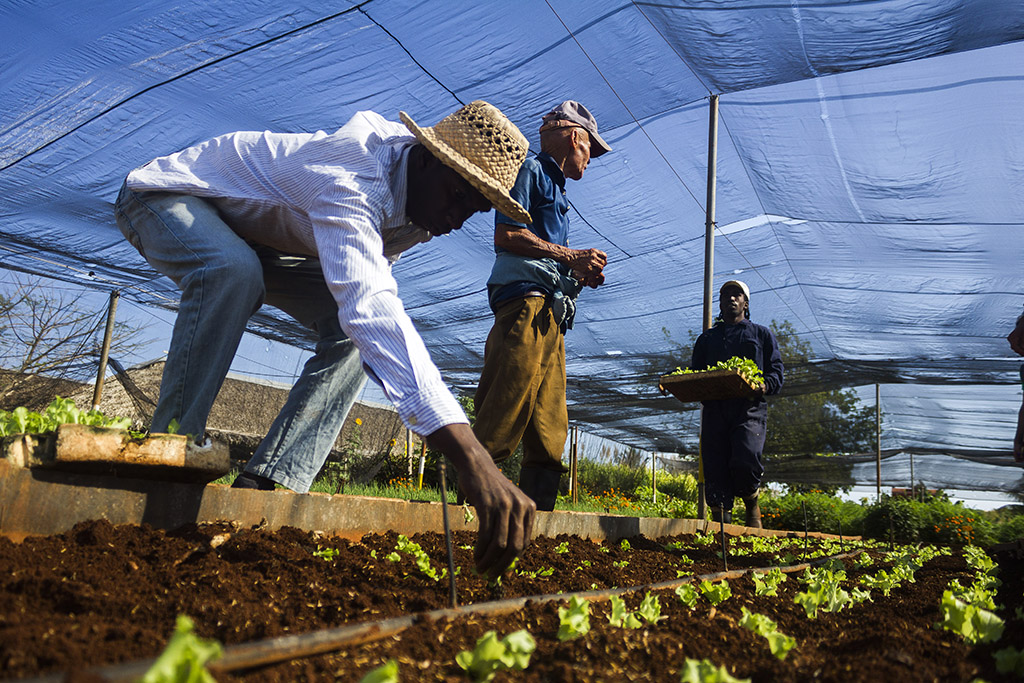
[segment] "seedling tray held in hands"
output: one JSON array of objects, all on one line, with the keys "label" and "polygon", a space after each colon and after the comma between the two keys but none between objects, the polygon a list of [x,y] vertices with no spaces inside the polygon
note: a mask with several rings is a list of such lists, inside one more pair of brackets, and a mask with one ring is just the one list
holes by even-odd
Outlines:
[{"label": "seedling tray held in hands", "polygon": [[756,390],[736,369],[720,369],[685,374],[663,375],[659,381],[659,389],[669,392],[682,402],[690,402],[752,397]]}]

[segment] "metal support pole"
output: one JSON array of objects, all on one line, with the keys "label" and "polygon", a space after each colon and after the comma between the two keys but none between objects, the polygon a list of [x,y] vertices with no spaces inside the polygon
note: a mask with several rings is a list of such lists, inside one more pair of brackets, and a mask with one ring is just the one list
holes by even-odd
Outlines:
[{"label": "metal support pole", "polygon": [[407,470],[407,474],[409,478],[410,486],[411,484],[413,469],[412,437],[412,431],[407,428],[406,431],[406,450]]},{"label": "metal support pole", "polygon": [[[709,124],[706,210],[703,315],[703,331],[708,329],[712,326],[713,312],[714,236],[717,157],[718,101],[718,95],[710,95]],[[698,471],[698,519],[706,519],[706,504],[704,492],[704,473],[701,461]],[[701,447],[699,456],[702,460],[703,449]]]},{"label": "metal support pole", "polygon": [[426,443],[425,440],[421,442],[421,451],[418,469],[418,489],[422,490],[425,465],[426,449]]},{"label": "metal support pole", "polygon": [[101,398],[103,386],[112,338],[119,292],[115,290],[110,293],[104,338],[102,346],[97,377],[94,388],[92,403],[92,410],[98,410]]},{"label": "metal support pole", "polygon": [[656,453],[652,452],[652,503],[656,505],[657,504],[656,471]]},{"label": "metal support pole", "polygon": [[578,504],[578,427],[574,425],[572,429],[571,452],[570,477],[571,500],[573,504]]},{"label": "metal support pole", "polygon": [[881,496],[881,452],[880,429],[880,385],[876,383],[876,500],[880,500]]}]

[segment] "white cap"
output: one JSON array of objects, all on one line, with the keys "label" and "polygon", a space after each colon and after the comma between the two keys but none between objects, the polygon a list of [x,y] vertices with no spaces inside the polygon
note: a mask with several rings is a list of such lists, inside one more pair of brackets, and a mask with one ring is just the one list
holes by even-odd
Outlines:
[{"label": "white cap", "polygon": [[730,285],[734,285],[740,288],[744,294],[748,302],[750,301],[750,291],[748,286],[744,282],[737,280],[731,280],[724,283],[720,288],[720,292]]}]

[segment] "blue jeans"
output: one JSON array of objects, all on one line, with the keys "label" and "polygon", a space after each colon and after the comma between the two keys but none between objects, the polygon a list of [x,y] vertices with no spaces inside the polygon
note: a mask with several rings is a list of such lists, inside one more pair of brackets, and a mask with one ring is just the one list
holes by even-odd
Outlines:
[{"label": "blue jeans", "polygon": [[173,418],[179,422],[179,432],[203,436],[210,410],[229,368],[249,319],[264,302],[285,312],[316,334],[315,354],[307,361],[282,410],[245,469],[299,492],[306,492],[325,461],[354,402],[366,381],[358,351],[339,326],[336,304],[325,283],[318,259],[285,255],[270,248],[251,245],[234,233],[210,203],[198,197],[154,192],[137,193],[123,186],[114,208],[119,229],[151,266],[174,281],[182,292],[151,430],[162,433]]}]

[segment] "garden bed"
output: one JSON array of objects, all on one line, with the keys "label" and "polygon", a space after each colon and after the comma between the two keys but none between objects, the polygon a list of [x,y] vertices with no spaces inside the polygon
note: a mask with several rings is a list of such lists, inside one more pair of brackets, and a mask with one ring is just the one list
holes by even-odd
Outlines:
[{"label": "garden bed", "polygon": [[[236,644],[440,609],[448,605],[448,579],[433,580],[418,569],[410,550],[395,551],[401,539],[393,533],[367,535],[360,544],[288,528],[273,532],[209,524],[165,532],[147,526],[84,522],[65,534],[27,539],[19,545],[0,538],[0,673],[6,678],[28,677],[154,657],[164,648],[179,613],[193,618],[199,636]],[[495,680],[553,681],[677,680],[686,658],[706,658],[740,676],[763,680],[973,680],[1011,680],[994,671],[991,645],[967,646],[957,635],[931,627],[941,618],[941,594],[954,577],[969,585],[973,572],[956,552],[931,559],[894,593],[810,620],[792,598],[805,587],[793,576],[779,587],[778,597],[756,596],[750,577],[730,580],[732,596],[715,607],[705,600],[689,610],[670,589],[659,594],[663,620],[634,630],[607,624],[608,601],[593,600],[588,635],[564,642],[557,639],[559,602],[534,604],[498,618],[469,615],[452,620],[423,620],[396,636],[335,652],[245,672],[217,673],[221,681],[355,680],[390,657],[399,661],[401,681],[465,679],[454,658],[492,628],[501,636],[527,627],[538,643],[528,669]],[[499,587],[471,574],[473,534],[458,533],[454,542],[460,605],[527,596],[644,585],[677,579],[680,572],[704,574],[722,570],[719,538],[689,536],[599,544],[574,537],[537,538]],[[797,646],[783,662],[771,655],[762,637],[738,626],[742,607],[769,615]],[[801,561],[803,539],[779,550],[752,552],[754,542],[731,540],[730,570]],[[1008,625],[998,647],[1022,647],[1020,573],[1004,572],[998,595]],[[440,574],[446,565],[443,538],[434,533],[413,537],[430,559],[430,569]],[[870,551],[877,564],[860,570],[848,562],[849,580],[886,566],[882,551]],[[839,545],[810,539],[808,548],[839,552]],[[643,592],[623,596],[631,610],[638,609]]]}]

